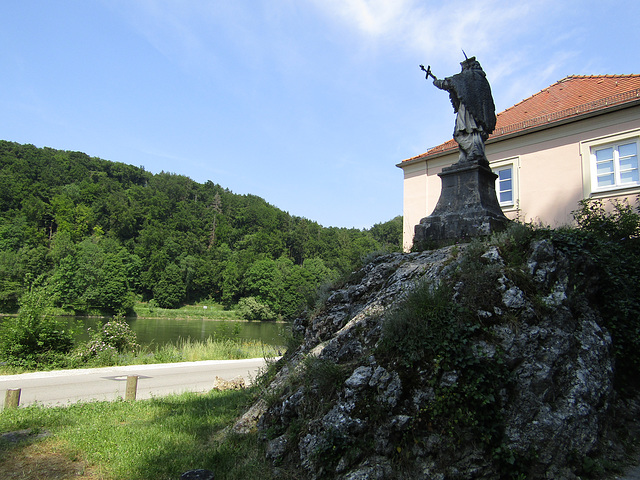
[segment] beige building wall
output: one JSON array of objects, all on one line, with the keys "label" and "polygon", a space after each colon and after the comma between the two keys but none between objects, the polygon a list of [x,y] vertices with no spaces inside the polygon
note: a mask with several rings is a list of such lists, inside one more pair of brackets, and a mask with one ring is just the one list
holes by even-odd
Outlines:
[{"label": "beige building wall", "polygon": [[414,228],[424,216],[429,204],[427,200],[429,177],[426,170],[426,162],[420,162],[406,166],[403,170],[404,174],[403,193],[403,247],[406,251],[410,251],[413,241],[413,232]]},{"label": "beige building wall", "polygon": [[[640,136],[640,106],[625,109],[510,138],[503,138],[486,146],[487,155],[493,170],[509,164],[513,165],[515,203],[511,206],[502,206],[507,217],[521,221],[539,223],[555,227],[571,223],[579,201],[585,198],[622,199],[626,198],[634,200],[640,192],[640,186],[606,192],[594,192],[592,186],[590,148],[594,145]],[[415,224],[432,212],[439,198],[441,187],[440,179],[437,175],[443,168],[457,161],[458,155],[457,151],[427,161],[423,160],[408,161],[406,166],[400,165],[404,172],[404,219],[403,242],[405,250],[410,250],[413,240]]]}]

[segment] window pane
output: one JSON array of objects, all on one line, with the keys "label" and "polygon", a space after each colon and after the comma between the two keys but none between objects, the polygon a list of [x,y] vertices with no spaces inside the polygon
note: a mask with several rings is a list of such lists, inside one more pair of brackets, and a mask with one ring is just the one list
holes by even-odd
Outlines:
[{"label": "window pane", "polygon": [[597,150],[595,154],[596,156],[596,162],[600,162],[613,159],[613,147],[609,147],[611,148],[600,149],[602,150]]},{"label": "window pane", "polygon": [[614,180],[614,176],[613,174],[609,174],[607,175],[599,176],[597,181],[598,183],[598,187],[612,186],[615,184]]},{"label": "window pane", "polygon": [[611,173],[614,171],[613,162],[612,160],[596,164],[597,170],[597,174],[600,175],[604,174]]},{"label": "window pane", "polygon": [[637,157],[636,156],[632,156],[632,157],[621,158],[620,161],[620,167],[622,171],[626,170],[637,169],[638,167]]},{"label": "window pane", "polygon": [[621,145],[618,147],[620,156],[622,157],[631,156],[635,156],[637,153],[637,147],[635,142],[629,144]]},{"label": "window pane", "polygon": [[512,203],[513,201],[513,192],[510,190],[506,191],[501,191],[499,196],[500,200],[500,203]]},{"label": "window pane", "polygon": [[512,173],[511,168],[509,168],[507,169],[500,170],[498,173],[499,177],[500,182],[501,181],[513,178],[512,177]]},{"label": "window pane", "polygon": [[638,172],[637,168],[636,170],[630,170],[625,172],[621,172],[620,176],[621,178],[621,183],[625,184],[628,183],[637,183],[639,179]]},{"label": "window pane", "polygon": [[501,180],[499,183],[499,190],[502,191],[508,190],[512,190],[512,183],[511,179],[506,179],[508,180]]}]

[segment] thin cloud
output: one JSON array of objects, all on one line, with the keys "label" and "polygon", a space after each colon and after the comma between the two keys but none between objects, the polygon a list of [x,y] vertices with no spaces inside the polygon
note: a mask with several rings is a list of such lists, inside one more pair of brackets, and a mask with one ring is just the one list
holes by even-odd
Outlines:
[{"label": "thin cloud", "polygon": [[435,67],[434,72],[439,76],[452,75],[462,56],[462,48],[470,56],[475,55],[480,59],[491,80],[500,89],[499,103],[505,106],[531,95],[547,84],[559,79],[563,66],[579,53],[574,50],[555,50],[533,76],[531,61],[540,61],[540,52],[530,50],[541,45],[557,44],[557,42],[542,42],[543,32],[554,32],[553,23],[564,18],[570,6],[554,6],[550,0],[527,0],[519,2],[500,0],[453,0],[444,5],[440,2],[409,0],[390,2],[382,0],[310,0],[323,15],[358,35],[363,43],[388,45],[389,49],[396,49],[399,55],[417,58]]},{"label": "thin cloud", "polygon": [[454,52],[458,56],[462,46],[484,52],[490,48],[503,47],[501,43],[505,37],[514,33],[514,25],[517,20],[528,19],[529,27],[521,22],[517,24],[519,32],[526,28],[535,28],[531,21],[531,14],[537,11],[542,13],[546,2],[537,0],[525,2],[485,1],[452,1],[443,6],[441,2],[419,2],[415,0],[406,0],[391,2],[383,0],[311,0],[325,15],[349,26],[369,41],[390,41],[425,54],[449,55]]}]

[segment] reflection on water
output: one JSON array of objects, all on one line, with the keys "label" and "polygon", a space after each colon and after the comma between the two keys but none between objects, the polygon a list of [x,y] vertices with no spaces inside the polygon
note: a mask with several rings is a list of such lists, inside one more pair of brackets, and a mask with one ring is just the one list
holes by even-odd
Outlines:
[{"label": "reflection on water", "polygon": [[[185,319],[149,319],[127,318],[127,322],[136,334],[138,343],[143,346],[157,346],[176,342],[180,339],[189,339],[198,341],[206,340],[210,336],[216,339],[238,338],[246,340],[259,341],[265,344],[279,346],[285,344],[284,335],[290,325],[286,323],[225,321]],[[79,340],[85,340],[89,338],[87,331],[89,327],[95,329],[98,324],[110,319],[84,318],[78,318],[77,321],[84,326],[79,336]]]}]

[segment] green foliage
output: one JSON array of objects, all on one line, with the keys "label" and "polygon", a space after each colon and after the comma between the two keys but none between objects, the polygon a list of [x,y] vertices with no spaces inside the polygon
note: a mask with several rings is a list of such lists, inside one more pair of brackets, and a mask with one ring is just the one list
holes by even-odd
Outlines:
[{"label": "green foliage", "polygon": [[587,295],[600,312],[604,325],[612,335],[616,366],[615,385],[625,393],[640,386],[640,294],[638,287],[640,283],[640,213],[638,201],[634,207],[625,202],[613,202],[608,210],[600,200],[585,200],[574,214],[578,225],[578,229],[561,229],[549,233],[553,239],[569,256],[577,274],[573,282],[574,290]]},{"label": "green foliage", "polygon": [[471,432],[474,438],[479,439],[488,446],[495,446],[502,438],[503,427],[500,414],[499,390],[507,384],[508,372],[498,353],[489,358],[478,342],[489,335],[463,308],[452,300],[453,290],[445,285],[437,287],[425,283],[417,286],[384,320],[382,335],[376,354],[391,363],[402,367],[399,371],[404,376],[403,385],[410,385],[415,379],[415,371],[421,371],[428,379],[428,383],[433,390],[433,397],[413,420],[411,430],[404,441],[412,439],[411,432],[434,429],[447,434],[450,439],[460,439]]},{"label": "green foliage", "polygon": [[389,252],[398,252],[402,250],[403,216],[398,216],[387,222],[376,224],[371,228],[371,233],[373,237],[380,245],[384,245]]},{"label": "green foliage", "polygon": [[277,315],[266,305],[260,302],[254,297],[245,297],[240,300],[238,304],[237,310],[242,319],[253,321],[273,321],[277,319]]},{"label": "green foliage", "polygon": [[[94,235],[75,245],[67,243],[65,247],[53,249],[53,256],[63,255],[58,261],[49,280],[56,305],[81,313],[93,309],[98,309],[106,313],[116,314],[125,313],[131,310],[135,302],[134,283],[133,277],[138,274],[140,262],[138,257],[130,254],[115,240]],[[54,238],[63,237],[62,244],[66,242],[64,233],[57,233]]]},{"label": "green foliage", "polygon": [[73,345],[73,331],[69,329],[67,322],[52,316],[49,311],[51,295],[49,289],[43,286],[33,286],[31,290],[22,296],[20,309],[17,317],[5,319],[0,326],[0,358],[9,365],[15,366],[34,367],[45,364],[56,364],[60,357],[69,352]]},{"label": "green foliage", "polygon": [[124,318],[119,316],[115,316],[109,321],[104,323],[95,331],[89,329],[91,340],[78,348],[78,356],[85,362],[95,357],[98,357],[98,364],[103,365],[114,364],[117,354],[129,352],[134,352],[140,347],[137,343],[136,334],[132,330]]},{"label": "green foliage", "polygon": [[162,308],[178,308],[185,295],[186,287],[182,278],[182,274],[176,264],[169,264],[165,269],[160,279],[153,288],[153,292],[154,298],[158,306]]},{"label": "green foliage", "polygon": [[[431,360],[442,356],[445,349],[451,348],[455,349],[461,346],[457,341],[463,334],[465,328],[460,319],[458,308],[451,300],[451,292],[445,287],[434,288],[428,284],[421,284],[409,293],[401,305],[388,315],[383,324],[383,333],[379,348],[379,353],[396,357],[396,352],[401,354],[396,358],[402,366],[408,368],[414,368],[427,359]],[[458,352],[452,352],[453,356]]]},{"label": "green foliage", "polygon": [[79,152],[70,152],[0,141],[0,312],[16,311],[19,297],[29,288],[30,280],[44,274],[52,286],[54,305],[76,313],[99,311],[110,315],[128,312],[135,298],[154,299],[159,306],[174,308],[208,298],[231,307],[245,296],[253,296],[284,318],[290,318],[309,305],[312,294],[318,285],[356,268],[364,256],[374,251],[398,251],[401,240],[401,217],[376,225],[370,230],[325,228],[307,219],[291,216],[253,195],[237,195],[211,182],[199,184],[184,176],[164,172],[154,175],[140,168],[90,157]]},{"label": "green foliage", "polygon": [[584,200],[580,202],[580,208],[573,212],[576,221],[580,229],[603,240],[616,241],[624,241],[637,239],[640,234],[640,214],[637,203],[635,209],[627,202],[615,201],[611,203],[611,210],[607,210],[601,200]]},{"label": "green foliage", "polygon": [[44,429],[52,435],[38,441],[37,448],[30,442],[6,443],[0,447],[0,470],[5,478],[13,474],[22,476],[23,472],[42,471],[42,465],[50,465],[53,457],[56,463],[49,479],[57,472],[71,470],[76,464],[64,464],[65,459],[80,459],[87,462],[82,477],[115,480],[178,479],[183,472],[197,468],[213,470],[218,480],[267,480],[284,478],[273,470],[271,463],[266,457],[256,434],[239,435],[230,433],[231,427],[253,397],[255,391],[245,389],[223,392],[189,393],[133,402],[98,402],[78,403],[65,407],[49,408],[38,405],[0,412],[0,432],[28,429],[36,432]]}]

